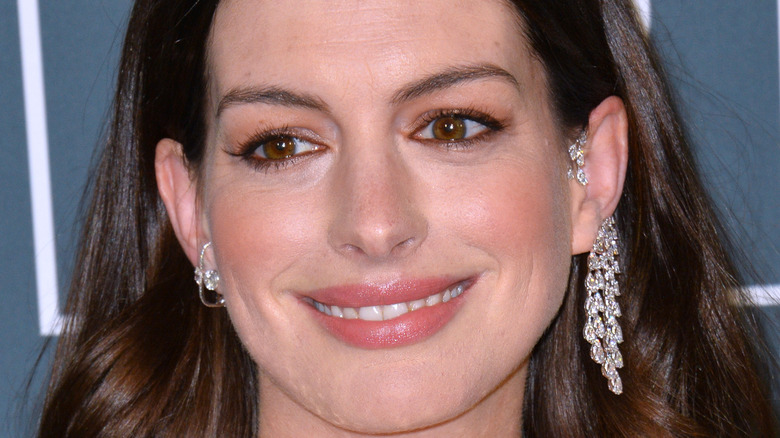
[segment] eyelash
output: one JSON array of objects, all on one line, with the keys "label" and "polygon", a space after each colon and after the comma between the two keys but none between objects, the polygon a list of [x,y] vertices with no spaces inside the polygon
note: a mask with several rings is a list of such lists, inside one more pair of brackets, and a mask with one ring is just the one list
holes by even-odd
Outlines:
[{"label": "eyelash", "polygon": [[[252,166],[255,170],[264,172],[281,170],[305,158],[313,152],[323,148],[317,143],[307,138],[289,127],[285,126],[284,127],[265,130],[260,129],[246,140],[239,145],[238,152],[232,152],[228,151],[228,154],[240,158]],[[295,140],[302,140],[315,145],[315,150],[293,155],[283,159],[268,159],[256,156],[257,150],[267,143],[275,140],[289,138]]]},{"label": "eyelash", "polygon": [[[453,149],[460,150],[469,148],[506,128],[506,123],[500,120],[486,111],[482,111],[472,108],[464,108],[462,109],[441,109],[432,111],[423,115],[421,121],[413,131],[413,135],[420,141],[436,144],[448,149]],[[419,137],[420,133],[427,128],[435,121],[447,117],[473,121],[482,125],[487,129],[472,136],[463,139],[450,141],[424,138]]]},{"label": "eyelash", "polygon": [[[477,110],[473,108],[464,108],[462,109],[442,109],[431,111],[423,115],[420,121],[412,132],[417,141],[435,144],[451,150],[465,150],[486,139],[492,135],[505,129],[506,124],[487,112]],[[279,128],[267,129],[260,129],[246,140],[239,145],[237,152],[227,151],[228,154],[240,158],[251,166],[257,171],[267,172],[285,169],[323,147],[317,147],[318,143],[306,138],[287,126]],[[445,117],[449,117],[472,121],[483,125],[486,129],[476,134],[472,137],[450,141],[425,138],[419,136],[421,132],[437,120]],[[314,150],[294,155],[281,159],[269,159],[258,157],[256,153],[258,149],[269,142],[284,138],[290,138],[294,140],[302,140],[316,145]]]}]

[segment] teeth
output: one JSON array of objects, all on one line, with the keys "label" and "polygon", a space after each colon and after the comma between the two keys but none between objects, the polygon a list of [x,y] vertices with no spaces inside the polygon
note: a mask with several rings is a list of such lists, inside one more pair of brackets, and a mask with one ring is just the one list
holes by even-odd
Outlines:
[{"label": "teeth", "polygon": [[460,295],[464,291],[464,287],[463,284],[460,284],[451,290],[451,298],[455,298]]},{"label": "teeth", "polygon": [[442,301],[442,295],[444,294],[436,294],[429,296],[426,300],[426,305],[428,306],[432,306],[438,304]]},{"label": "teeth", "polygon": [[382,321],[383,319],[382,310],[382,306],[368,306],[359,308],[359,319],[370,321]]},{"label": "teeth", "polygon": [[369,306],[357,308],[346,307],[342,308],[335,305],[329,306],[310,299],[310,301],[318,311],[327,315],[347,319],[359,319],[369,321],[375,321],[390,320],[409,312],[447,302],[452,299],[456,298],[464,292],[465,288],[464,284],[461,283],[445,291],[435,294],[426,298],[403,303],[399,303],[381,306]]},{"label": "teeth", "polygon": [[421,300],[417,300],[409,302],[408,307],[410,311],[412,311],[417,310],[426,306],[426,300],[424,299],[419,299]]},{"label": "teeth", "polygon": [[382,307],[383,315],[383,319],[387,320],[395,318],[399,316],[408,312],[409,310],[407,303],[397,303],[399,304],[386,305]]}]

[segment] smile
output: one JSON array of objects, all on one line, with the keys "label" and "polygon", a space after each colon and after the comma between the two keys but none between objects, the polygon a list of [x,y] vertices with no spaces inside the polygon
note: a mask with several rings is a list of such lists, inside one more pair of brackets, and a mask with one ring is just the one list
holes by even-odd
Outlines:
[{"label": "smile", "polygon": [[404,279],[387,282],[365,282],[358,284],[349,284],[310,291],[300,297],[304,307],[316,323],[337,339],[352,346],[365,349],[394,348],[421,342],[444,328],[455,316],[465,301],[466,295],[478,281],[478,276],[474,275],[465,278],[435,277]]},{"label": "smile", "polygon": [[401,302],[387,305],[379,305],[359,307],[342,307],[335,305],[330,305],[319,302],[307,297],[303,299],[310,304],[318,311],[328,316],[346,319],[357,319],[367,321],[384,321],[391,320],[403,315],[423,308],[436,306],[449,301],[461,295],[466,289],[469,281],[465,280],[458,283],[441,292],[435,293],[424,298],[405,302]]}]

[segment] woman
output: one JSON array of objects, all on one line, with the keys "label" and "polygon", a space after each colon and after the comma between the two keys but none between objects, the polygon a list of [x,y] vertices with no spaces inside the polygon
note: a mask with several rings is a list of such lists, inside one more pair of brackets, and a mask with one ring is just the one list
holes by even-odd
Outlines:
[{"label": "woman", "polygon": [[735,275],[718,236],[719,228],[697,176],[654,56],[627,1],[512,2],[489,1],[253,2],[248,0],[156,2],[141,0],[133,10],[124,47],[112,128],[96,174],[90,212],[68,307],[72,317],[60,342],[40,430],[42,436],[527,436],[770,436],[773,418],[755,367],[752,329],[734,306]]}]

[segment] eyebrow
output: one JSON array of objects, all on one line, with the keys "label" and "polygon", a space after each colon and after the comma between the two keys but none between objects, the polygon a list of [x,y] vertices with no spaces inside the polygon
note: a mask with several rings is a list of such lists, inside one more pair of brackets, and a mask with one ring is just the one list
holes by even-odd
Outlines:
[{"label": "eyebrow", "polygon": [[[395,105],[465,82],[474,81],[487,78],[499,78],[507,81],[520,91],[521,86],[515,77],[503,68],[490,64],[478,64],[452,67],[408,84],[395,93],[391,101]],[[273,86],[261,87],[251,86],[233,88],[220,99],[216,112],[217,119],[223,111],[229,107],[244,104],[266,104],[305,108],[325,112],[329,111],[327,104],[317,97],[312,95],[300,93]]]},{"label": "eyebrow", "polygon": [[232,89],[221,98],[217,107],[216,116],[218,117],[226,109],[232,106],[244,104],[268,104],[303,108],[327,112],[329,107],[320,99],[315,96],[304,94],[282,89],[277,87],[269,86],[271,87],[239,87]]},{"label": "eyebrow", "polygon": [[516,78],[510,73],[504,69],[491,64],[479,64],[477,65],[470,65],[453,67],[438,73],[433,74],[403,87],[394,95],[392,102],[396,104],[411,100],[455,85],[464,82],[473,81],[488,78],[497,78],[506,80],[512,85],[520,91],[521,87]]}]

